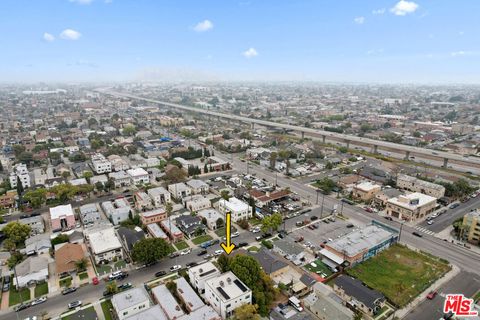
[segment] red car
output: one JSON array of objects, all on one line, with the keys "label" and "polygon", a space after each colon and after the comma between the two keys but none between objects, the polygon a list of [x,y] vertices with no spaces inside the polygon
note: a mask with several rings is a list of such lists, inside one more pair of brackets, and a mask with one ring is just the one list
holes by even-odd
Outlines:
[{"label": "red car", "polygon": [[432,300],[436,297],[437,293],[436,291],[432,291],[427,295],[427,299]]},{"label": "red car", "polygon": [[97,277],[93,277],[92,280],[92,284],[94,285],[98,285],[99,283],[99,281]]}]

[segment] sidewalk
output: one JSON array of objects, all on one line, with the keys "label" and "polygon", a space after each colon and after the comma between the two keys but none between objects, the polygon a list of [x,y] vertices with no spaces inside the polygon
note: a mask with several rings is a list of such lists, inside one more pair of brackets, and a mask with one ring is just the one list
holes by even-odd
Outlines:
[{"label": "sidewalk", "polygon": [[[451,243],[454,243],[465,248],[465,249],[470,250],[479,254],[480,254],[480,247],[461,241],[460,241],[456,238],[452,236],[453,226],[450,226],[435,234],[435,238],[436,237],[443,240],[444,239]],[[464,247],[465,244],[469,246],[470,247]]]},{"label": "sidewalk", "polygon": [[428,288],[423,292],[418,295],[413,301],[403,308],[396,311],[393,315],[401,319],[408,315],[409,312],[426,299],[426,295],[431,291],[437,291],[440,287],[448,282],[452,279],[458,274],[460,273],[460,268],[455,265],[452,265],[452,269],[445,275],[434,283]]}]

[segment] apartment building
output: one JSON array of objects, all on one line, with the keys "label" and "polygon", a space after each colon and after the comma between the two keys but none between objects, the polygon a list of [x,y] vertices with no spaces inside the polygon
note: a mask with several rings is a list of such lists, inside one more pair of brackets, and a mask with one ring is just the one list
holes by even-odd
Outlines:
[{"label": "apartment building", "polygon": [[101,174],[108,173],[112,171],[112,165],[110,161],[105,158],[102,154],[96,153],[98,154],[94,154],[91,158],[91,166],[93,171],[97,174]]},{"label": "apartment building", "polygon": [[368,181],[357,184],[353,187],[353,191],[352,196],[357,199],[367,202],[373,199],[376,193],[380,192],[381,190],[381,186]]},{"label": "apartment building", "polygon": [[219,202],[219,211],[223,213],[224,215],[228,212],[230,212],[232,221],[236,222],[243,219],[248,219],[252,217],[252,211],[250,206],[246,203],[234,197],[233,197],[228,200],[222,199]]},{"label": "apartment building", "polygon": [[408,191],[422,193],[435,198],[439,199],[445,195],[445,188],[441,185],[434,183],[422,180],[417,178],[402,174],[399,174],[397,178],[397,188],[403,189]]},{"label": "apartment building", "polygon": [[153,202],[155,207],[159,207],[166,204],[167,203],[171,202],[171,194],[163,187],[157,187],[148,190],[147,193],[149,195]]},{"label": "apartment building", "polygon": [[478,210],[467,213],[464,217],[462,227],[463,238],[469,242],[473,244],[480,244],[480,209],[476,209]]},{"label": "apartment building", "polygon": [[9,177],[10,182],[10,186],[13,188],[17,188],[17,181],[20,181],[24,189],[31,187],[31,181],[29,173],[26,164],[17,164],[14,169],[11,173]]}]

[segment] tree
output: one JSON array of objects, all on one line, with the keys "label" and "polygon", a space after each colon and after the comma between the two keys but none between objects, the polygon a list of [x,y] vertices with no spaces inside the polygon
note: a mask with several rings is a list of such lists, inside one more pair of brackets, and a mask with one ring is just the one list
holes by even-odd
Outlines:
[{"label": "tree", "polygon": [[93,173],[90,171],[85,171],[83,174],[83,178],[84,178],[89,182],[92,177],[93,177]]},{"label": "tree", "polygon": [[273,169],[275,168],[276,164],[277,157],[277,153],[276,152],[272,152],[270,155],[270,168]]},{"label": "tree", "polygon": [[24,190],[22,183],[19,177],[17,175],[17,185],[16,190],[17,188],[17,193],[20,197],[23,194]]},{"label": "tree", "polygon": [[197,228],[194,233],[195,237],[197,237],[203,235],[205,233],[205,229],[201,227],[197,227]]},{"label": "tree", "polygon": [[152,263],[157,261],[168,255],[173,251],[169,244],[163,239],[159,238],[144,238],[135,243],[132,252],[132,257],[134,261],[139,262],[146,264]]},{"label": "tree", "polygon": [[0,172],[3,172],[3,165],[1,161],[0,162]]},{"label": "tree", "polygon": [[75,265],[78,273],[79,272],[86,270],[88,266],[88,260],[85,258],[83,258],[75,262]]},{"label": "tree", "polygon": [[354,318],[352,319],[357,320],[362,320],[363,318],[362,313],[358,311],[356,313],[355,311]]},{"label": "tree", "polygon": [[18,252],[13,252],[7,262],[8,267],[11,269],[17,265],[24,260],[25,256],[22,253]]},{"label": "tree", "polygon": [[232,258],[224,254],[223,254],[219,256],[217,260],[217,263],[222,273],[226,272],[230,270],[230,263]]},{"label": "tree", "polygon": [[234,315],[233,319],[236,320],[259,320],[262,318],[258,315],[257,310],[258,306],[256,305],[249,304],[245,304],[239,307],[237,307],[234,311]]},{"label": "tree", "polygon": [[204,173],[208,173],[208,167],[206,162],[204,165]]},{"label": "tree", "polygon": [[172,202],[167,202],[165,206],[165,210],[167,214],[167,217],[170,217],[172,213],[173,209],[173,207],[171,203]]},{"label": "tree", "polygon": [[25,239],[30,235],[31,230],[30,226],[19,223],[20,222],[12,221],[14,222],[9,222],[2,230],[5,235],[5,238],[9,240],[14,244],[17,246],[24,243]]},{"label": "tree", "polygon": [[97,181],[95,184],[95,187],[97,191],[102,192],[104,189],[104,185],[101,181]]},{"label": "tree", "polygon": [[221,192],[221,196],[224,200],[228,201],[230,197],[230,194],[228,190],[222,190]]},{"label": "tree", "polygon": [[413,136],[418,138],[421,137],[421,133],[419,131],[415,131],[413,134]]},{"label": "tree", "polygon": [[116,281],[112,281],[108,283],[107,283],[106,287],[105,287],[108,294],[114,294],[118,292],[119,290]]},{"label": "tree", "polygon": [[94,118],[90,118],[89,117],[88,122],[89,127],[93,127],[98,125],[98,121]]},{"label": "tree", "polygon": [[328,161],[325,166],[325,169],[329,170],[333,169],[334,165],[329,161]]},{"label": "tree", "polygon": [[47,190],[44,188],[40,188],[33,190],[28,190],[23,196],[24,201],[28,201],[33,208],[38,208],[43,204],[45,203],[46,199]]},{"label": "tree", "polygon": [[69,238],[68,235],[64,234],[59,234],[58,236],[51,240],[52,247],[58,244],[69,242]]},{"label": "tree", "polygon": [[224,227],[224,220],[222,218],[218,218],[216,221],[216,227],[217,229],[220,228]]},{"label": "tree", "polygon": [[324,177],[323,179],[317,180],[316,185],[324,194],[328,194],[332,192],[335,187],[337,186],[335,182],[327,177]]},{"label": "tree", "polygon": [[123,129],[122,133],[127,136],[131,136],[135,134],[136,133],[136,129],[135,126],[131,125],[126,125]]},{"label": "tree", "polygon": [[262,232],[266,233],[270,232],[275,231],[280,227],[283,221],[282,215],[279,213],[275,213],[271,215],[264,217],[262,221],[262,226],[261,228]]},{"label": "tree", "polygon": [[249,224],[247,219],[245,218],[240,220],[237,223],[242,229],[247,230],[249,228]]},{"label": "tree", "polygon": [[175,166],[171,166],[166,172],[165,176],[162,178],[169,183],[169,184],[182,182],[185,181],[186,177],[186,173],[181,169]]}]

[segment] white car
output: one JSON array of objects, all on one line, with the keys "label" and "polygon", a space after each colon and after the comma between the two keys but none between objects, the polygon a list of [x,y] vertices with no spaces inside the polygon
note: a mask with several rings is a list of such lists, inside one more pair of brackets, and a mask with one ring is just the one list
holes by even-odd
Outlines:
[{"label": "white car", "polygon": [[432,220],[428,220],[427,223],[429,225],[431,225],[435,222]]},{"label": "white car", "polygon": [[182,267],[181,265],[175,265],[171,267],[170,270],[172,272],[180,270]]},{"label": "white car", "polygon": [[187,249],[182,251],[181,250],[180,255],[186,255],[190,253],[191,253],[191,249]]},{"label": "white car", "polygon": [[223,250],[218,249],[220,250],[215,250],[214,252],[214,256],[218,256],[222,254],[223,252]]},{"label": "white car", "polygon": [[41,297],[31,302],[31,306],[37,305],[43,303],[47,301],[47,297],[46,296],[42,296],[44,297]]}]

